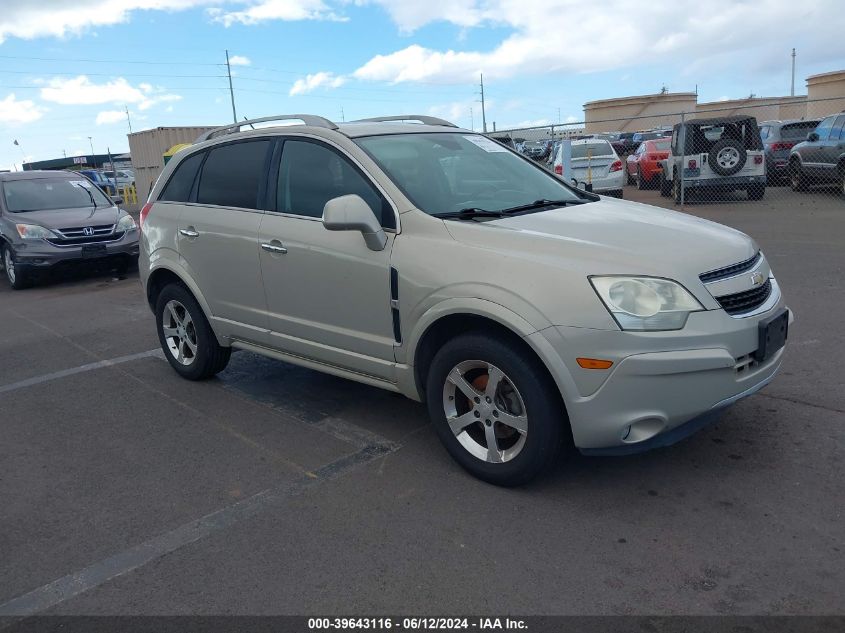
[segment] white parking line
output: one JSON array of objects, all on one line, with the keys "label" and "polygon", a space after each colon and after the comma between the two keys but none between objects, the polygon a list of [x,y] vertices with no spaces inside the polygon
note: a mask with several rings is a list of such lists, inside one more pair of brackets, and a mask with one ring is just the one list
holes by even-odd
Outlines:
[{"label": "white parking line", "polygon": [[21,595],[0,605],[0,616],[25,617],[34,615],[101,585],[178,549],[231,526],[289,498],[304,491],[320,481],[332,480],[360,465],[367,463],[392,451],[382,446],[371,446],[331,462],[314,471],[313,477],[303,476],[291,483],[275,489],[266,489],[248,498],[184,524],[170,531],[155,537]]},{"label": "white parking line", "polygon": [[125,356],[100,361],[58,371],[43,375],[30,378],[10,384],[0,386],[0,394],[58,379],[77,374],[150,357],[159,357],[164,358],[161,348],[159,348]]}]

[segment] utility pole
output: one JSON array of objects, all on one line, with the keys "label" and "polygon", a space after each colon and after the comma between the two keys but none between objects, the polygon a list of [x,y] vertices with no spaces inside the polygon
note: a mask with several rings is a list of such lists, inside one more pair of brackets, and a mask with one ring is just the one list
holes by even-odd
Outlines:
[{"label": "utility pole", "polygon": [[343,106],[341,106],[341,114],[342,122],[345,122],[345,115]]},{"label": "utility pole", "polygon": [[792,59],[791,80],[791,88],[790,95],[794,97],[795,95],[795,67],[796,49],[792,47],[792,51],[791,55]]},{"label": "utility pole", "polygon": [[483,132],[487,134],[486,113],[485,100],[483,78],[483,72],[480,75],[481,100],[482,110],[482,118]]},{"label": "utility pole", "polygon": [[474,114],[472,106],[470,109],[471,119],[471,130],[474,131]]},{"label": "utility pole", "polygon": [[129,112],[128,107],[129,106],[125,106],[125,110],[128,124],[129,132],[130,133],[132,133],[131,121]]},{"label": "utility pole", "polygon": [[91,150],[92,157],[92,161],[93,161],[94,151],[93,145],[92,138],[91,136],[86,137],[88,138]]},{"label": "utility pole", "polygon": [[233,122],[237,124],[238,122],[235,105],[235,100],[234,96],[232,79],[231,68],[229,58],[228,50],[226,49],[225,53],[226,57],[226,63],[227,71],[230,93],[232,108],[233,118]]}]

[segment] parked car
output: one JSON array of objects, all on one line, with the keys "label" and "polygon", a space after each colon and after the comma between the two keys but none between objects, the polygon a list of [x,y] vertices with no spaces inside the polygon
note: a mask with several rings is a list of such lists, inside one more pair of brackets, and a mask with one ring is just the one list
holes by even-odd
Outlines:
[{"label": "parked car", "polygon": [[681,202],[682,196],[681,179],[686,192],[745,190],[750,200],[758,200],[764,197],[766,182],[763,145],[756,119],[749,116],[729,116],[725,117],[691,119],[675,125],[671,142],[671,154],[661,162],[660,189],[663,196],[673,196],[676,202]]},{"label": "parked car", "polygon": [[791,150],[789,160],[789,173],[791,186],[794,191],[804,190],[809,186],[817,184],[837,184],[840,194],[845,195],[845,112],[827,117],[808,135],[807,140],[796,145]]},{"label": "parked car", "polygon": [[[588,188],[594,192],[621,198],[623,194],[624,176],[622,162],[609,142],[605,140],[586,139],[571,142],[571,179],[576,186]],[[554,163],[554,172],[559,175],[563,175],[563,149],[559,146]]]},{"label": "parked car", "polygon": [[117,196],[117,190],[113,181],[106,178],[101,170],[88,169],[77,171],[96,185],[109,196]]},{"label": "parked car", "polygon": [[109,170],[102,170],[102,174],[107,181],[113,184],[116,182],[118,187],[129,186],[135,184],[135,178],[134,173],[128,170],[121,170],[119,169],[115,171]]},{"label": "parked car", "polygon": [[636,148],[634,144],[633,139],[635,132],[620,132],[618,138],[611,142],[614,150],[618,156],[625,156],[630,153]]},{"label": "parked car", "polygon": [[627,184],[636,184],[638,189],[647,189],[658,185],[662,166],[662,161],[668,157],[672,139],[666,138],[657,139],[644,141],[633,154],[629,155],[626,160],[626,174]]},{"label": "parked car", "polygon": [[771,120],[760,123],[761,138],[764,146],[767,180],[768,184],[776,184],[788,178],[788,166],[791,149],[799,142],[806,140],[808,134],[814,130],[819,122],[818,118],[808,120]]},{"label": "parked car", "polygon": [[307,115],[285,115],[271,120],[300,119],[303,124],[240,131],[240,123],[211,132],[167,163],[142,211],[141,279],[166,359],[179,375],[195,381],[224,370],[232,349],[243,349],[396,392],[427,403],[436,433],[455,460],[475,476],[503,486],[526,482],[559,457],[561,443],[570,440],[586,454],[623,454],[671,444],[700,428],[725,407],[767,385],[780,367],[791,316],[765,257],[751,238],[731,228],[663,209],[603,197],[576,189],[533,162],[486,138],[432,117],[391,117],[341,124]]},{"label": "parked car", "polygon": [[29,286],[37,275],[55,266],[83,261],[104,264],[124,270],[138,259],[139,235],[134,219],[87,179],[74,172],[64,171],[29,171],[0,174],[0,248],[3,269],[12,288],[17,290]]},{"label": "parked car", "polygon": [[671,136],[671,132],[657,131],[646,131],[644,132],[638,132],[633,135],[631,142],[632,151],[636,151],[643,141],[657,139]]}]

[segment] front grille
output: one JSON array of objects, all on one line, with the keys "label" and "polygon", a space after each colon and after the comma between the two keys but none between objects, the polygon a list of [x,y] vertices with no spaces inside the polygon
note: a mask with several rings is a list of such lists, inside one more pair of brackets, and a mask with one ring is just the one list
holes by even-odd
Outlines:
[{"label": "front grille", "polygon": [[85,234],[85,228],[88,228],[93,231],[92,236],[110,235],[114,229],[115,225],[111,224],[112,225],[100,225],[85,227],[77,227],[58,229],[58,233],[65,238],[78,238],[91,237]]},{"label": "front grille", "polygon": [[47,242],[55,246],[81,246],[89,244],[94,244],[110,242],[119,240],[124,236],[124,232],[112,233],[89,236],[84,236],[69,238],[46,238]]},{"label": "front grille", "polygon": [[739,374],[748,373],[754,370],[758,365],[758,364],[753,353],[741,356],[735,359],[736,361],[734,368],[736,373]]},{"label": "front grille", "polygon": [[759,250],[752,258],[726,267],[703,273],[699,276],[702,283],[708,283],[737,275],[754,268],[761,258],[762,254]]},{"label": "front grille", "polygon": [[716,299],[725,311],[731,315],[744,314],[752,311],[765,303],[771,294],[772,290],[771,280],[766,280],[766,282],[757,288],[737,293],[716,297]]}]

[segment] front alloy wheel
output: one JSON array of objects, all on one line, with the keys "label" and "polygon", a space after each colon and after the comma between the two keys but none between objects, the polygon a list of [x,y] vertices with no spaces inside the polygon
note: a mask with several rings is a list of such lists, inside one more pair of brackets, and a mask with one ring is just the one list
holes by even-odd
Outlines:
[{"label": "front alloy wheel", "polygon": [[441,442],[456,462],[473,475],[494,484],[508,486],[524,484],[554,463],[564,438],[569,436],[568,420],[559,390],[542,363],[520,340],[495,332],[478,331],[461,334],[446,342],[435,355],[428,369],[425,388],[429,413]]},{"label": "front alloy wheel", "polygon": [[1,246],[3,267],[10,285],[12,289],[19,290],[27,287],[30,281],[28,275],[16,265],[15,256],[11,247],[7,245]]},{"label": "front alloy wheel", "polygon": [[507,462],[515,458],[524,447],[528,431],[528,417],[523,399],[513,383],[503,371],[491,363],[475,360],[458,363],[448,374],[443,389],[443,406],[450,429],[460,443],[471,455],[490,463]]}]

